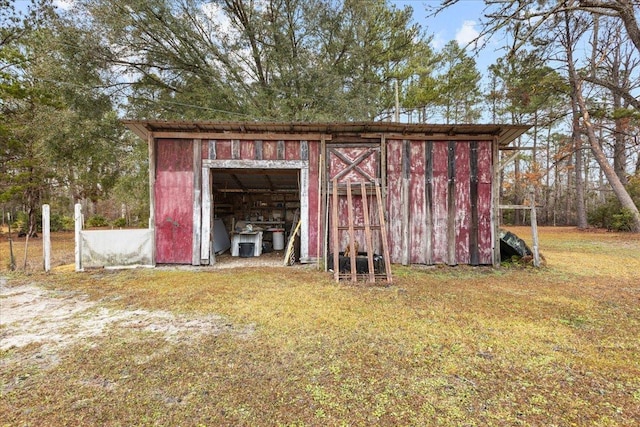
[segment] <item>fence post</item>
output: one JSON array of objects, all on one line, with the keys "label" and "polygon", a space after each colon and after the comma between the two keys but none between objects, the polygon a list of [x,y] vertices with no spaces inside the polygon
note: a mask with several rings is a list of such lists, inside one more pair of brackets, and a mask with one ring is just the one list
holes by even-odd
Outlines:
[{"label": "fence post", "polygon": [[74,218],[75,224],[75,251],[74,249],[75,257],[75,271],[83,271],[81,263],[81,242],[82,218],[82,205],[78,203],[79,204],[75,204]]},{"label": "fence post", "polygon": [[50,207],[48,204],[44,204],[42,208],[42,221],[43,243],[44,272],[49,272],[51,269],[51,247],[50,224]]}]

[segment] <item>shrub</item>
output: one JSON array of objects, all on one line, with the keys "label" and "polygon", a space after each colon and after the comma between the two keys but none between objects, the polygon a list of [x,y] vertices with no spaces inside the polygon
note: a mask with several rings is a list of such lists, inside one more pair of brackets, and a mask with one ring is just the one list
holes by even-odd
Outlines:
[{"label": "shrub", "polygon": [[628,209],[622,208],[620,212],[613,215],[612,218],[612,222],[611,226],[613,230],[620,231],[631,231],[633,226],[633,216],[632,212]]},{"label": "shrub", "polygon": [[127,222],[125,218],[119,217],[121,218],[117,218],[113,223],[114,227],[116,227],[121,228],[126,226],[127,224]]},{"label": "shrub", "polygon": [[104,227],[109,225],[108,221],[104,216],[100,215],[94,215],[86,220],[85,222],[85,226],[88,227]]},{"label": "shrub", "polygon": [[74,220],[72,217],[56,214],[52,214],[50,220],[50,228],[52,232],[65,231],[73,231],[75,227]]},{"label": "shrub", "polygon": [[[593,226],[610,229],[617,231],[630,231],[633,223],[631,212],[627,209],[623,208],[615,196],[611,196],[606,200],[604,204],[597,206],[588,213],[588,222]],[[640,206],[640,174],[630,178],[626,187],[629,194],[637,206]]]}]

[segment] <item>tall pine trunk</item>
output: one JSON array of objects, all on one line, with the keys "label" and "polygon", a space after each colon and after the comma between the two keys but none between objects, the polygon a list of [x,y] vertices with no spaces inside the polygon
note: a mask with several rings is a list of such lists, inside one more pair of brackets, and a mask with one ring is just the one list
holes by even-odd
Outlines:
[{"label": "tall pine trunk", "polygon": [[585,195],[583,175],[583,166],[584,166],[580,125],[580,116],[575,93],[572,93],[571,99],[572,107],[572,148],[575,154],[575,188],[576,224],[578,228],[583,229],[588,227],[585,205]]},{"label": "tall pine trunk", "polygon": [[630,196],[622,182],[616,173],[598,142],[586,103],[582,93],[582,80],[576,71],[573,56],[571,33],[568,13],[565,13],[565,27],[567,42],[565,47],[567,51],[567,62],[569,74],[569,78],[573,94],[580,110],[582,119],[590,146],[596,160],[612,188],[613,191],[623,208],[627,210],[632,216],[632,224],[631,231],[636,232],[640,232],[640,212]]}]

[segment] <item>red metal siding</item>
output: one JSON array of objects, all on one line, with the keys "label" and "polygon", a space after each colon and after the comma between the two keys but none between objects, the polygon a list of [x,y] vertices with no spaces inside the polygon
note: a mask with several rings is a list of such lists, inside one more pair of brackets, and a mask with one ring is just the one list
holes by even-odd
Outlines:
[{"label": "red metal siding", "polygon": [[456,242],[455,249],[456,263],[463,264],[469,264],[470,260],[469,243],[470,224],[471,214],[470,189],[470,160],[469,151],[470,145],[466,142],[457,142],[455,145],[455,228]]},{"label": "red metal siding", "polygon": [[156,263],[167,263],[190,264],[192,260],[193,224],[193,142],[182,140],[157,140],[157,159],[156,180],[154,188],[155,200],[156,256]]}]

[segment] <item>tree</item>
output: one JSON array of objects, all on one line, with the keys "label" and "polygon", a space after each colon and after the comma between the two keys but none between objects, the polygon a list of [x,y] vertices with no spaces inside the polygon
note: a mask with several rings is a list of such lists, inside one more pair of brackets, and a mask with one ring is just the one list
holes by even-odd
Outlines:
[{"label": "tree", "polygon": [[105,60],[121,67],[121,79],[132,83],[128,106],[130,113],[139,117],[230,119],[244,118],[271,120],[351,120],[372,119],[392,105],[392,82],[414,53],[419,28],[411,23],[411,8],[399,10],[382,0],[365,1],[349,0],[335,2],[330,0],[221,0],[214,2],[195,0],[140,0],[124,3],[113,0],[83,0],[80,20],[91,23],[95,33],[104,35],[111,49]]},{"label": "tree", "polygon": [[[606,15],[618,20],[625,28],[628,37],[640,54],[640,31],[635,15],[634,2],[630,0],[600,1],[582,0],[550,1],[540,2],[536,0],[513,0],[501,2],[488,1],[486,17],[482,35],[487,35],[513,24],[514,43],[511,52],[516,52],[530,43],[536,42],[540,39],[549,44],[554,44],[553,34],[558,35],[559,25],[563,32],[571,33],[574,29],[575,21],[571,20],[582,15],[588,17]],[[594,76],[586,77],[580,73],[574,58],[567,54],[566,57],[569,79],[572,85],[572,91],[581,114],[581,121],[592,152],[623,208],[628,210],[633,219],[633,231],[640,232],[640,213],[600,146],[593,124],[590,119],[589,106],[583,94],[583,81],[588,81],[616,92],[632,106],[637,109],[640,103],[628,89],[616,86],[609,81],[603,81]],[[444,2],[442,8],[458,2],[456,0],[449,0]]]},{"label": "tree", "polygon": [[93,62],[94,53],[99,47],[93,34],[67,25],[46,3],[33,17],[19,39],[12,39],[11,47],[16,54],[11,68],[13,72],[10,90],[4,90],[2,98],[4,131],[0,140],[3,162],[0,171],[0,199],[15,206],[22,205],[27,213],[29,230],[32,234],[37,226],[36,215],[42,202],[59,199],[70,192],[71,203],[87,198],[94,201],[108,193],[118,176],[118,164],[122,151],[119,136],[124,132],[112,107],[109,94],[104,92],[106,85],[102,77],[105,71],[104,63]]},{"label": "tree", "polygon": [[478,107],[481,97],[480,81],[481,75],[476,66],[475,60],[466,54],[456,41],[450,41],[445,46],[436,60],[441,71],[435,78],[436,105],[440,106],[443,111],[442,115],[446,123],[474,123],[482,116]]}]

